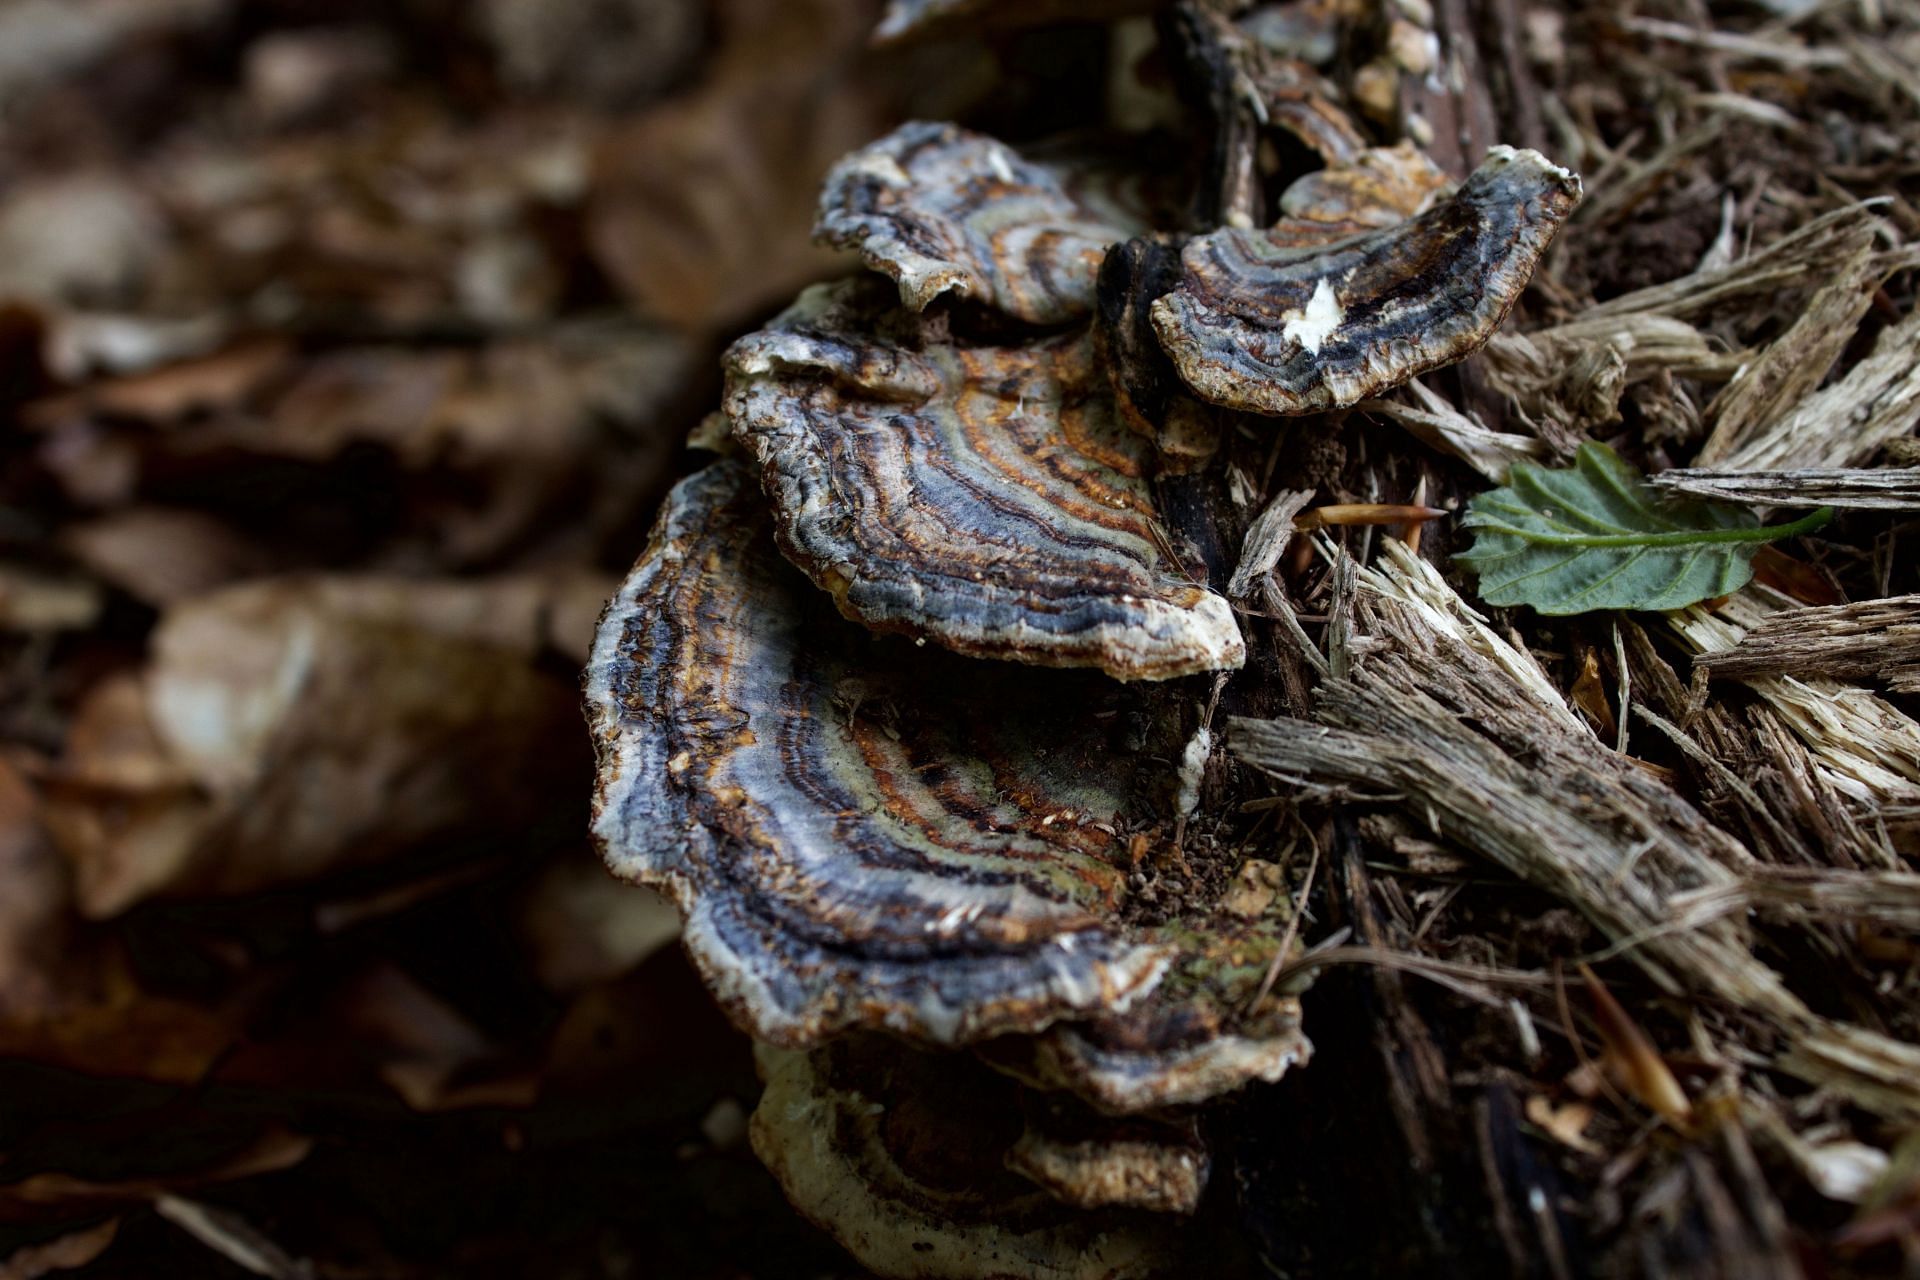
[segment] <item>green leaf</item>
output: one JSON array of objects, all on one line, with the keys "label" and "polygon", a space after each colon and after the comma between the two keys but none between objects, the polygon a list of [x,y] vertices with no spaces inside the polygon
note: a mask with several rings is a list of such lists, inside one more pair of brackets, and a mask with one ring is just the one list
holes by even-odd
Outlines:
[{"label": "green leaf", "polygon": [[1474,546],[1456,558],[1477,573],[1481,598],[1493,605],[1524,604],[1551,616],[1605,609],[1670,610],[1735,591],[1752,577],[1751,559],[1763,543],[1812,531],[1832,517],[1828,508],[1789,524],[1763,528],[1746,508],[1710,502],[1667,499],[1646,485],[1639,474],[1610,448],[1591,442],[1580,445],[1573,469],[1551,471],[1523,461],[1512,466],[1508,486],[1474,497],[1462,526],[1478,533]]}]

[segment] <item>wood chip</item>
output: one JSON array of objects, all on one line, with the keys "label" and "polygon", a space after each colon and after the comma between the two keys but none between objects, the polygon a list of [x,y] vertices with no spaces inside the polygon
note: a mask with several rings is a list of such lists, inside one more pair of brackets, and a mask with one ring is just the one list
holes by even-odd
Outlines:
[{"label": "wood chip", "polygon": [[1764,617],[1730,649],[1701,654],[1699,661],[1717,677],[1741,679],[1784,674],[1883,680],[1897,692],[1920,692],[1920,593],[1839,606],[1787,609]]},{"label": "wood chip", "polygon": [[1687,496],[1761,506],[1824,506],[1877,510],[1920,510],[1920,467],[1887,467],[1883,468],[1809,468],[1794,470],[1740,471],[1715,468],[1673,469],[1648,478],[1656,488]]}]

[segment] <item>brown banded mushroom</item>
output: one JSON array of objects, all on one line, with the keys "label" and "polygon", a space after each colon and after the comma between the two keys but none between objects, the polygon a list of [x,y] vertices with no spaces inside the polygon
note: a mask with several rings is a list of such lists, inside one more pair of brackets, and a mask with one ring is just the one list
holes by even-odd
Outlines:
[{"label": "brown banded mushroom", "polygon": [[981,1046],[980,1054],[999,1068],[1044,1090],[1069,1090],[1103,1110],[1122,1115],[1206,1102],[1257,1079],[1271,1083],[1308,1059],[1312,1047],[1300,1030],[1300,1007],[1296,995],[1269,993],[1251,1013],[1243,1007],[1258,991],[1268,962],[1246,963],[1255,956],[1273,956],[1278,921],[1269,920],[1239,929],[1217,918],[1202,927],[1176,930],[1199,949],[1184,955],[1143,1008],[1058,1024],[1041,1036],[1003,1038]]},{"label": "brown banded mushroom", "polygon": [[1027,1127],[1006,1154],[1005,1165],[1066,1203],[1085,1210],[1119,1207],[1187,1215],[1197,1211],[1211,1172],[1211,1157],[1195,1119],[1116,1119],[1091,1113],[1065,1099],[1029,1094],[1023,1098]]},{"label": "brown banded mushroom", "polygon": [[1112,1280],[1170,1274],[1183,1256],[1174,1222],[1162,1214],[1106,1209],[1088,1213],[1006,1167],[1022,1130],[1012,1088],[963,1056],[918,1054],[870,1039],[852,1039],[807,1052],[760,1047],[756,1054],[766,1087],[748,1131],[754,1149],[802,1213],[833,1235],[861,1265],[884,1276],[917,1278],[1044,1277],[1048,1280]]},{"label": "brown banded mushroom", "polygon": [[[1474,350],[1500,323],[1579,194],[1579,180],[1533,153],[1500,148],[1459,189],[1414,146],[1371,147],[1338,88],[1287,57],[1292,26],[1250,23],[1193,0],[1162,11],[1162,47],[1207,140],[1196,223],[1168,232],[1131,172],[934,124],[908,124],[836,165],[821,199],[816,237],[859,252],[875,274],[815,289],[728,352],[724,418],[738,450],[675,488],[645,551],[603,617],[586,680],[599,764],[593,828],[614,871],[674,899],[695,966],[736,1023],[754,1037],[765,1086],[752,1143],[796,1206],[886,1276],[1145,1277],[1192,1265],[1175,1216],[1196,1212],[1209,1178],[1205,1104],[1307,1059],[1297,992],[1273,977],[1299,948],[1287,873],[1259,861],[1226,875],[1227,825],[1197,807],[1203,786],[1222,786],[1186,675],[1241,667],[1246,650],[1228,605],[1205,584],[1222,533],[1201,495],[1219,479],[1213,459],[1248,442],[1233,411],[1300,414],[1352,403]],[[894,0],[880,38],[969,23],[1132,9],[1131,0]],[[1305,148],[1325,167],[1302,177],[1282,169]],[[1150,856],[1186,878],[1141,873]],[[1332,20],[1307,4],[1301,31]]]},{"label": "brown banded mushroom", "polygon": [[1255,54],[1249,58],[1248,80],[1264,123],[1284,130],[1330,165],[1347,162],[1366,147],[1366,139],[1348,113],[1337,104],[1338,92],[1305,62],[1293,59],[1278,59]]},{"label": "brown banded mushroom", "polygon": [[1300,243],[1338,239],[1346,235],[1395,226],[1423,211],[1451,187],[1451,181],[1441,168],[1409,142],[1394,146],[1369,148],[1294,181],[1280,197],[1281,220],[1274,232],[1277,241],[1290,230],[1300,236]]},{"label": "brown banded mushroom", "polygon": [[871,635],[846,622],[775,553],[766,507],[744,463],[727,459],[684,481],[672,494],[649,547],[603,618],[586,682],[600,766],[593,827],[615,872],[672,896],[685,917],[685,943],[709,986],[736,1021],[763,1042],[814,1045],[847,1030],[885,1030],[930,1046],[957,1046],[1014,1034],[1040,1036],[1025,1056],[1059,1068],[1063,1082],[1109,1108],[1164,1106],[1277,1076],[1306,1053],[1293,1000],[1274,996],[1241,1018],[1287,933],[1278,918],[1137,920],[1125,893],[1126,823],[1166,779],[1178,704],[1142,704],[1143,692],[1095,676],[981,663]]},{"label": "brown banded mushroom", "polygon": [[994,139],[951,125],[914,122],[849,155],[834,166],[826,179],[814,231],[817,242],[858,251],[867,265],[896,281],[903,304],[919,312],[943,295],[989,304],[1017,319],[1036,324],[1058,324],[1080,318],[1092,310],[1095,277],[1108,246],[1147,230],[1149,217],[1135,177],[1114,166],[1091,161],[1041,163]]},{"label": "brown banded mushroom", "polygon": [[[1181,240],[1170,235],[1140,237],[1114,247],[1102,265],[1095,336],[1124,421],[1157,444],[1159,470],[1168,474],[1193,470],[1211,458],[1218,441],[1217,410],[1191,397],[1161,345],[1151,320],[1155,302],[1178,286],[1182,275]],[[1317,246],[1398,224],[1420,212],[1449,190],[1452,182],[1429,158],[1406,142],[1393,147],[1370,148],[1295,181],[1281,196],[1282,219],[1263,234],[1273,246]]]},{"label": "brown banded mushroom", "polygon": [[1212,403],[1262,414],[1297,415],[1344,407],[1471,354],[1492,335],[1529,281],[1535,264],[1580,196],[1579,178],[1533,152],[1497,146],[1452,198],[1396,227],[1319,245],[1302,245],[1263,231],[1225,229],[1194,238],[1183,251],[1180,283],[1152,306],[1152,323],[1185,385]]},{"label": "brown banded mushroom", "polygon": [[1012,346],[966,345],[899,312],[867,281],[812,289],[768,329],[738,342],[728,354],[726,409],[740,443],[759,461],[781,548],[849,615],[873,629],[923,637],[960,652],[1048,666],[1091,666],[1123,680],[1158,679],[1241,666],[1246,651],[1229,605],[1168,556],[1147,479],[1152,450],[1120,421],[1085,328]]}]

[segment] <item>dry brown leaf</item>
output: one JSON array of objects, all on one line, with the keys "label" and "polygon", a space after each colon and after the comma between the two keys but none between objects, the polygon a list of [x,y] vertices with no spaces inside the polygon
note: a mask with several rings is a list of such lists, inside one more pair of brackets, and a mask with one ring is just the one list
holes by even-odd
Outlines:
[{"label": "dry brown leaf", "polygon": [[571,687],[534,668],[546,636],[549,584],[524,579],[471,584],[368,578],[279,579],[237,587],[173,607],[154,636],[154,660],[138,682],[109,681],[83,703],[67,755],[51,778],[50,822],[77,870],[80,907],[91,917],[108,916],[154,894],[247,892],[393,856],[428,841],[483,835],[530,819],[566,792],[583,760]]},{"label": "dry brown leaf", "polygon": [[[260,399],[248,413],[227,415],[178,431],[145,447],[184,466],[221,451],[323,464],[355,446],[380,445],[409,473],[450,472],[464,480],[472,495],[428,500],[436,560],[454,566],[495,557],[582,490],[597,496],[590,514],[603,523],[624,517],[628,504],[666,469],[670,441],[657,424],[671,419],[693,369],[691,349],[684,342],[655,328],[623,323],[576,325],[530,338],[507,339],[477,349],[384,347],[347,348],[319,356],[298,369],[279,393]],[[621,461],[610,465],[604,456],[618,435]]]},{"label": "dry brown leaf", "polygon": [[207,1167],[169,1173],[127,1177],[113,1181],[96,1181],[56,1172],[42,1173],[0,1186],[0,1222],[27,1221],[53,1207],[69,1212],[95,1211],[104,1207],[148,1201],[162,1194],[239,1180],[290,1168],[304,1161],[313,1148],[313,1139],[277,1126],[268,1126],[244,1148]]},{"label": "dry brown leaf", "polygon": [[657,895],[613,878],[598,857],[584,847],[552,863],[526,896],[519,924],[531,965],[543,983],[556,992],[573,992],[590,985],[614,980],[680,935],[680,919],[672,903]]},{"label": "dry brown leaf", "polygon": [[275,377],[290,368],[293,346],[282,338],[260,338],[237,343],[216,352],[133,373],[97,380],[78,390],[62,393],[25,406],[22,415],[27,424],[45,428],[83,411],[167,424],[195,413],[236,410]]},{"label": "dry brown leaf", "polygon": [[398,54],[388,34],[375,28],[346,26],[268,32],[248,44],[243,71],[248,102],[267,126],[274,127],[314,120],[341,109],[352,95],[393,74]]},{"label": "dry brown leaf", "polygon": [[0,761],[0,934],[0,1053],[103,1075],[124,1075],[178,1082],[196,1081],[237,1035],[237,1027],[216,1013],[177,1000],[151,997],[141,989],[118,943],[84,929],[75,915],[70,870],[53,847],[43,825],[42,806],[32,787],[11,764]]},{"label": "dry brown leaf", "polygon": [[0,92],[0,99],[11,99],[59,78],[78,73],[126,45],[161,34],[192,31],[216,20],[231,7],[231,0],[19,0],[0,9]]},{"label": "dry brown leaf", "polygon": [[1556,1107],[1544,1094],[1534,1094],[1527,1098],[1524,1109],[1527,1119],[1559,1143],[1584,1155],[1597,1156],[1604,1154],[1603,1149],[1586,1136],[1586,1131],[1595,1116],[1594,1108],[1585,1102],[1575,1101]]},{"label": "dry brown leaf", "polygon": [[102,602],[97,586],[86,581],[55,576],[14,565],[0,563],[0,630],[29,632],[84,629],[92,625],[99,615]]},{"label": "dry brown leaf", "polygon": [[103,1222],[58,1236],[44,1242],[19,1248],[0,1260],[0,1280],[35,1280],[55,1272],[83,1267],[97,1258],[114,1243],[121,1220],[112,1218]]},{"label": "dry brown leaf", "polygon": [[61,534],[62,545],[94,574],[144,603],[161,607],[264,573],[271,563],[267,551],[220,520],[192,510],[131,505],[67,527]]},{"label": "dry brown leaf", "polygon": [[380,964],[361,977],[341,998],[341,1021],[354,1037],[356,1052],[373,1060],[380,1077],[410,1107],[418,1111],[442,1111],[474,1106],[527,1106],[538,1096],[538,1076],[526,1070],[500,1069],[501,1050],[463,1014],[395,966]]},{"label": "dry brown leaf", "polygon": [[122,173],[95,171],[52,176],[12,187],[0,202],[0,296],[13,301],[85,303],[119,299],[138,287],[166,247],[165,228],[150,197]]},{"label": "dry brown leaf", "polygon": [[0,760],[0,881],[6,888],[0,895],[0,1025],[16,1023],[26,1013],[46,1009],[53,1000],[52,971],[67,943],[69,889],[66,870],[48,844],[39,819],[38,800],[29,784],[11,764]]},{"label": "dry brown leaf", "polygon": [[[594,253],[626,297],[647,314],[692,331],[710,331],[764,309],[832,270],[842,259],[812,246],[810,230],[820,181],[835,159],[883,132],[888,122],[875,93],[849,91],[869,27],[863,7],[815,0],[797,4],[760,0],[732,0],[720,8],[723,43],[701,88],[608,134],[595,160],[595,193],[588,210],[588,233]],[[669,185],[658,178],[669,171],[679,176]]]},{"label": "dry brown leaf", "polygon": [[1618,1079],[1640,1102],[1683,1132],[1692,1125],[1693,1107],[1683,1088],[1649,1037],[1588,966],[1582,965],[1580,971],[1594,1005],[1596,1021],[1606,1050],[1606,1061]]},{"label": "dry brown leaf", "polygon": [[[417,101],[389,117],[384,128],[309,131],[285,136],[198,140],[153,169],[152,184],[181,241],[168,273],[173,292],[216,307],[267,297],[275,322],[304,321],[331,328],[430,329],[448,325],[527,325],[552,319],[565,293],[566,249],[554,241],[553,212],[575,209],[584,192],[587,150],[602,121],[590,114],[562,109],[503,110],[474,119]],[[350,41],[344,65],[325,45],[351,33],[293,33],[254,66],[264,75],[334,73],[318,64],[333,56],[336,71],[356,72]],[[260,87],[297,111],[301,94],[351,90],[351,75],[344,82]]]},{"label": "dry brown leaf", "polygon": [[1816,567],[1793,557],[1777,546],[1761,546],[1753,559],[1755,580],[1807,605],[1829,606],[1843,604],[1845,597],[1838,592],[1829,576]]},{"label": "dry brown leaf", "polygon": [[1597,650],[1586,648],[1583,654],[1580,669],[1569,691],[1569,700],[1591,719],[1604,740],[1613,740],[1617,734],[1617,725],[1612,703],[1609,699],[1602,679]]},{"label": "dry brown leaf", "polygon": [[524,91],[564,94],[572,99],[615,106],[647,100],[685,72],[702,45],[710,6],[703,0],[485,0],[477,6],[477,25],[492,45],[506,81]]}]

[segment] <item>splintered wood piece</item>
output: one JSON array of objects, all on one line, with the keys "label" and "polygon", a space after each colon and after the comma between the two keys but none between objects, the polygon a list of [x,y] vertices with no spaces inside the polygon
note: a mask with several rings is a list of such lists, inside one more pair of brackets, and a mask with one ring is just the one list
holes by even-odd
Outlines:
[{"label": "splintered wood piece", "polygon": [[1739,679],[1785,674],[1883,680],[1898,692],[1920,692],[1920,594],[1916,594],[1834,606],[1788,609],[1765,616],[1728,649],[1704,652],[1695,660],[1717,677]]},{"label": "splintered wood piece", "polygon": [[1920,510],[1920,467],[1747,471],[1698,468],[1675,469],[1647,477],[1654,487],[1693,497],[1763,506],[1818,506],[1878,510]]}]

